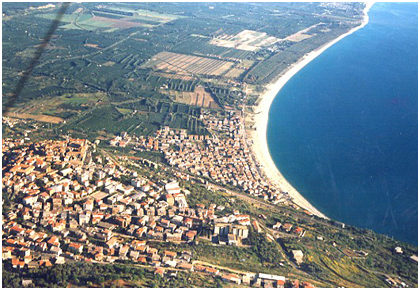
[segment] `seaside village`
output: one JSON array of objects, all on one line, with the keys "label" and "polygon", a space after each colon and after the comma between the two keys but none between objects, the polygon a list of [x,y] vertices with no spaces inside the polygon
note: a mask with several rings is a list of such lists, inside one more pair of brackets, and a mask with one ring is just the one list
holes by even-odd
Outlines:
[{"label": "seaside village", "polygon": [[204,111],[201,118],[212,135],[199,135],[189,134],[183,129],[173,129],[167,126],[156,132],[154,136],[148,137],[130,137],[125,132],[109,141],[111,146],[126,147],[130,142],[135,150],[152,150],[164,153],[165,161],[171,166],[191,175],[208,178],[221,185],[230,185],[253,196],[262,198],[275,204],[281,203],[295,206],[290,200],[287,192],[283,192],[268,182],[263,176],[260,166],[254,157],[250,149],[252,143],[246,139],[244,120],[239,111],[227,111],[227,115],[223,118],[216,116],[209,111]]},{"label": "seaside village", "polygon": [[[158,276],[176,276],[179,271],[193,271],[205,275],[219,276],[224,281],[237,284],[265,287],[313,287],[310,283],[262,273],[250,273],[242,274],[214,266],[210,267],[194,259],[194,254],[190,249],[177,252],[155,248],[149,243],[199,243],[198,235],[204,226],[212,225],[211,239],[214,245],[241,246],[251,230],[260,230],[259,222],[235,209],[231,215],[223,215],[223,207],[212,204],[207,207],[202,204],[188,205],[187,198],[192,192],[180,187],[178,180],[152,180],[124,167],[110,157],[93,156],[92,152],[96,145],[87,140],[73,139],[32,143],[27,139],[4,139],[2,144],[3,160],[3,190],[6,194],[3,199],[2,240],[2,257],[7,266],[17,269],[47,267],[72,261],[88,261],[94,263],[115,263],[126,260],[151,269]],[[182,133],[163,128],[156,137],[145,142],[144,146],[164,147],[171,140],[177,140],[183,153],[167,148],[166,157],[169,163],[187,166],[203,175],[207,174],[222,182],[231,182],[246,189],[250,194],[267,196],[271,201],[279,198],[275,191],[263,191],[263,184],[258,182],[258,170],[248,164],[249,158],[247,149],[241,148],[240,129],[241,119],[232,113],[228,119],[220,124],[210,117],[208,122],[211,127],[226,133],[226,139],[204,139],[207,149],[203,148],[204,144],[190,142],[189,135],[180,140]],[[301,251],[294,251],[296,262],[302,262],[303,256]],[[277,225],[280,229],[290,231],[293,225]]]}]

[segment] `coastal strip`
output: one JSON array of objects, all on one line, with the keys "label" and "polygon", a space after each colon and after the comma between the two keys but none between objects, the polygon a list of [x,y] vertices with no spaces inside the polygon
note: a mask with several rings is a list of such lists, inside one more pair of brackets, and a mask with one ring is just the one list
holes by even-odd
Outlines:
[{"label": "coastal strip", "polygon": [[317,216],[327,219],[329,218],[319,211],[304,198],[284,177],[278,169],[272,159],[268,148],[267,139],[267,128],[270,108],[273,101],[282,88],[296,73],[330,47],[342,39],[365,26],[369,22],[368,11],[375,2],[368,2],[363,12],[364,16],[361,24],[321,47],[307,54],[294,64],[286,71],[280,75],[274,83],[267,85],[264,93],[257,102],[259,102],[252,116],[255,130],[251,130],[247,131],[248,139],[253,141],[251,148],[255,157],[267,179],[268,182],[277,186],[283,191],[287,192],[295,204]]}]

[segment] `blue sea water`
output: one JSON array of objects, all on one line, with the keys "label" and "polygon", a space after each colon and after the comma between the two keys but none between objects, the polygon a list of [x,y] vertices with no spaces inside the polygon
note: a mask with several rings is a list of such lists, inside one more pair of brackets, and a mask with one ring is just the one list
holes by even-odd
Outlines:
[{"label": "blue sea water", "polygon": [[267,131],[268,146],[273,160],[286,179],[311,203],[330,218],[359,227],[370,229],[416,245],[418,241],[418,24],[418,3],[375,3],[369,12],[369,24],[335,44],[297,73],[280,91],[271,106]]}]

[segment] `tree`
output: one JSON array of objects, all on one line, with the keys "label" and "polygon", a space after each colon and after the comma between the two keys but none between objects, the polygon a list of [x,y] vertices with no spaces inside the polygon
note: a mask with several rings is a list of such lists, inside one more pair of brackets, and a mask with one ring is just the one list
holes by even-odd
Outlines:
[{"label": "tree", "polygon": [[216,283],[216,288],[223,288],[223,284],[220,278],[221,277],[218,277],[215,279]]}]

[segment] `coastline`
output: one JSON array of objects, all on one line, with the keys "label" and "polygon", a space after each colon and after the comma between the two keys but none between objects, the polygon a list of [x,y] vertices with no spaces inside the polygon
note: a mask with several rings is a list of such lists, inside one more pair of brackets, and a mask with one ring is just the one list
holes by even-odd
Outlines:
[{"label": "coastline", "polygon": [[266,90],[262,96],[258,99],[258,104],[255,110],[255,113],[251,115],[253,119],[255,130],[246,131],[249,135],[249,139],[253,141],[251,149],[263,172],[270,183],[278,186],[282,191],[286,191],[291,198],[293,203],[317,216],[327,219],[329,218],[322,213],[307,201],[284,177],[278,169],[272,159],[268,148],[267,139],[267,131],[269,112],[271,104],[284,85],[298,72],[309,63],[330,47],[347,36],[364,27],[369,22],[368,11],[375,2],[368,2],[363,12],[364,14],[363,22],[358,26],[343,34],[319,48],[307,54],[289,68],[287,71],[283,72],[275,82],[266,86]]}]

